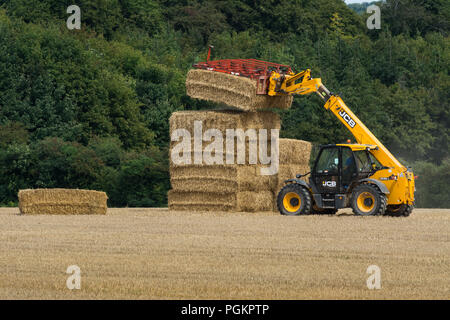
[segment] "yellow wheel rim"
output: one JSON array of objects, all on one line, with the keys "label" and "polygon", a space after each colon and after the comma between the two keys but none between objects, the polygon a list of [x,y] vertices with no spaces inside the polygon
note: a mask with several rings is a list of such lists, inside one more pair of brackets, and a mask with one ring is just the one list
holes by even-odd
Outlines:
[{"label": "yellow wheel rim", "polygon": [[369,212],[374,208],[375,204],[375,197],[369,192],[363,192],[358,196],[357,201],[357,205],[359,209],[363,212]]},{"label": "yellow wheel rim", "polygon": [[283,205],[285,209],[289,212],[293,212],[291,213],[298,211],[301,206],[301,200],[300,196],[296,193],[292,192],[290,192],[286,194],[283,199]]}]

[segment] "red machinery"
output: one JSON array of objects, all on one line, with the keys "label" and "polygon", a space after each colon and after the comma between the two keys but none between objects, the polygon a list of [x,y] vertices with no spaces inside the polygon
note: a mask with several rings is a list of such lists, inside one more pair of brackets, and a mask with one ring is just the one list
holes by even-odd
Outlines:
[{"label": "red machinery", "polygon": [[194,64],[193,67],[199,69],[203,69],[211,71],[226,73],[234,75],[246,77],[257,80],[257,94],[267,94],[268,81],[273,70],[274,72],[281,73],[288,73],[292,72],[290,66],[274,63],[253,59],[227,59],[211,61],[210,58],[212,45],[210,46],[208,52],[207,61]]}]

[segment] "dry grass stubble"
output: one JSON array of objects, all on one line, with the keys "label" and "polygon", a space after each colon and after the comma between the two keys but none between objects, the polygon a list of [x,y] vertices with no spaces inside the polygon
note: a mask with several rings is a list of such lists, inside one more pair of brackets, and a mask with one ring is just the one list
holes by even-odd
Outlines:
[{"label": "dry grass stubble", "polygon": [[[34,216],[18,215],[18,208],[0,210],[0,299],[32,298],[57,299],[105,298],[142,299],[300,299],[304,298],[333,299],[389,299],[450,299],[450,287],[450,210],[416,209],[411,217],[404,219],[385,217],[356,217],[345,211],[337,216],[284,217],[274,213],[243,214],[230,212],[218,213],[170,212],[166,209],[108,209],[107,216]],[[366,268],[372,264],[378,265],[382,272],[382,290],[368,290],[366,286]],[[82,290],[71,291],[66,288],[67,266],[77,264],[82,271]]]}]

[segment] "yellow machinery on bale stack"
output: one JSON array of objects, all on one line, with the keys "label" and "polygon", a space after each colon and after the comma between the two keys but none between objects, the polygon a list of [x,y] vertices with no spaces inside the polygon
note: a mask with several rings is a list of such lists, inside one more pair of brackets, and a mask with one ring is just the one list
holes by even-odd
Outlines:
[{"label": "yellow machinery on bale stack", "polygon": [[322,83],[320,78],[312,78],[309,69],[295,74],[289,66],[282,65],[251,59],[232,59],[209,61],[210,50],[207,61],[195,64],[195,68],[247,77],[257,81],[256,94],[276,97],[317,93],[325,102],[324,107],[335,115],[355,137],[357,144],[333,144],[321,146],[318,156],[310,173],[309,181],[301,180],[306,175],[298,175],[294,178],[286,180],[277,197],[277,206],[282,215],[297,215],[308,214],[312,212],[334,214],[339,208],[351,207],[357,215],[379,215],[410,216],[414,203],[414,175],[410,168],[403,166],[354,114],[338,95],[331,93]]}]

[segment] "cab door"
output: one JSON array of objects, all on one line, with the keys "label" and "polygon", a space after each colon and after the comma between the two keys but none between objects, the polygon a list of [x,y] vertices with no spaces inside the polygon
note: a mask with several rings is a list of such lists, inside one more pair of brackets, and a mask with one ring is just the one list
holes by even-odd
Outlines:
[{"label": "cab door", "polygon": [[312,178],[316,187],[321,194],[328,193],[333,193],[331,194],[339,193],[340,189],[340,161],[341,157],[340,152],[340,148],[335,146],[331,146],[329,147],[323,147],[321,150],[314,166]]},{"label": "cab door", "polygon": [[342,147],[341,150],[341,183],[342,187],[341,192],[346,193],[348,189],[352,184],[354,182],[358,180],[358,172],[356,164],[357,164],[357,161],[353,151],[348,147]]}]

